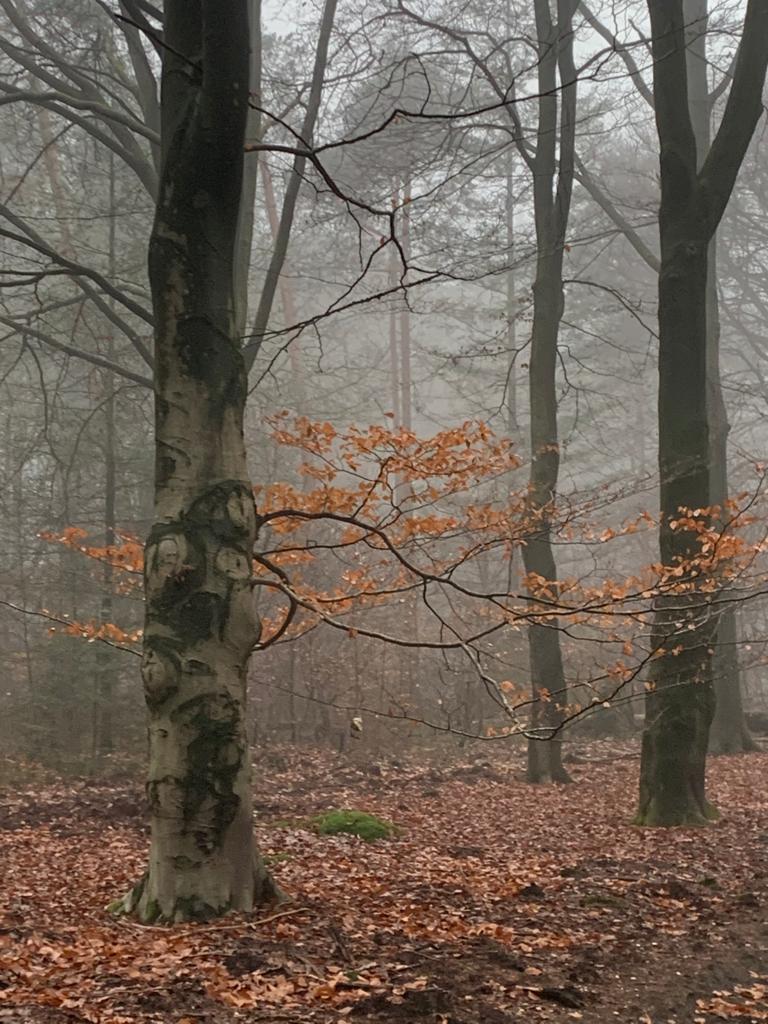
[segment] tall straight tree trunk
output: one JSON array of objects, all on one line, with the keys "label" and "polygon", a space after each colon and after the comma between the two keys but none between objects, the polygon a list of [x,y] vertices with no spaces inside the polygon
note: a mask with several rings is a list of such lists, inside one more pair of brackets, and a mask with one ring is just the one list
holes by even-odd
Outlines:
[{"label": "tall straight tree trunk", "polygon": [[[402,377],[401,382],[401,404],[402,426],[407,430],[412,430],[412,367],[411,315],[408,294],[405,290],[400,313],[400,361]],[[410,256],[410,215],[411,187],[410,174],[406,174],[402,193],[403,199],[401,225],[401,248],[407,264],[403,269],[404,282],[408,272],[407,262]]]},{"label": "tall straight tree trunk", "polygon": [[717,622],[708,594],[698,588],[698,576],[687,567],[700,552],[697,533],[678,528],[681,510],[690,510],[699,519],[711,505],[710,436],[708,423],[707,310],[708,252],[762,108],[761,98],[768,53],[768,0],[749,0],[733,82],[721,125],[708,153],[699,161],[689,102],[683,0],[648,0],[652,34],[655,110],[660,146],[661,203],[659,217],[661,257],[659,280],[659,396],[660,550],[662,564],[672,571],[680,570],[685,592],[662,594],[657,600],[652,640],[659,653],[654,660],[646,703],[646,721],[642,749],[638,824],[669,826],[702,823],[716,814],[705,796],[705,763],[714,703],[711,647]]},{"label": "tall straight tree trunk", "polygon": [[[398,340],[398,317],[395,296],[397,285],[397,250],[393,243],[388,246],[387,289],[389,294],[388,311],[388,345],[392,409],[394,426],[399,427],[403,425],[403,416],[401,406],[401,389],[400,356]],[[399,188],[395,182],[391,202],[394,211],[399,201]]]},{"label": "tall straight tree trunk", "polygon": [[[725,604],[719,614],[713,668],[716,703],[715,715],[710,734],[710,751],[726,753],[742,752],[756,749],[744,720],[737,646],[736,612],[732,605]],[[710,499],[713,505],[722,507],[729,494],[727,466],[727,443],[729,427],[720,378],[720,330],[716,262],[716,237],[709,245],[707,288],[708,419],[710,434]],[[687,72],[690,115],[696,142],[699,169],[711,145],[711,125],[719,88],[709,89],[707,67],[708,0],[684,0],[684,13],[687,41]],[[628,223],[584,167],[579,166],[579,179],[598,204],[624,234],[637,253],[655,273],[659,272],[659,260]],[[622,48],[622,56],[640,93],[649,104],[653,105],[653,96],[648,90],[629,52]],[[605,39],[615,45],[612,32],[588,11],[588,20]]]},{"label": "tall straight tree trunk", "polygon": [[[296,412],[302,414],[306,409],[306,394],[300,338],[298,335],[288,343],[288,350],[292,379],[292,389]],[[279,217],[271,172],[265,160],[260,160],[265,203],[273,245],[277,245],[279,240]],[[297,305],[294,300],[293,287],[290,279],[285,272],[286,268],[285,263],[279,279],[279,288],[283,317],[283,327],[288,328],[298,323]]]},{"label": "tall straight tree trunk", "polygon": [[[511,146],[507,155],[507,164],[505,186],[505,219],[508,268],[505,277],[506,305],[506,339],[507,357],[506,378],[505,382],[506,392],[507,428],[510,439],[516,440],[519,430],[517,407],[517,372],[516,368],[517,348],[517,313],[516,278],[514,265],[516,240],[515,227],[514,158]],[[508,25],[508,35],[512,27]]]},{"label": "tall straight tree trunk", "polygon": [[[559,452],[557,420],[556,369],[558,331],[563,308],[562,257],[540,241],[536,279],[534,285],[534,311],[530,366],[531,445],[532,457],[529,487],[529,508],[535,524],[522,550],[525,571],[547,581],[557,581],[557,570],[551,543],[550,508],[556,493],[559,468]],[[533,621],[529,627],[529,658],[534,699],[532,728],[535,737],[529,740],[527,775],[529,782],[569,781],[562,763],[561,739],[557,730],[562,720],[560,708],[565,702],[565,676],[559,635],[556,624],[549,625],[544,621]],[[534,611],[540,610],[533,599],[531,604]]]},{"label": "tall straight tree trunk", "polygon": [[[660,547],[662,564],[669,567],[685,564],[699,553],[698,535],[674,527],[681,509],[706,509],[709,505],[709,436],[707,420],[706,317],[707,237],[703,236],[697,211],[689,193],[695,174],[695,155],[681,181],[666,182],[663,172],[660,221],[662,266],[659,282],[659,458],[661,497]],[[713,814],[705,798],[704,775],[709,729],[714,709],[710,653],[715,620],[693,576],[685,575],[692,592],[658,599],[652,640],[654,647],[667,652],[654,660],[646,703],[646,723],[643,739],[639,819],[646,824],[672,825],[704,821]]]},{"label": "tall straight tree trunk", "polygon": [[[113,374],[108,369],[102,374],[104,385],[104,545],[108,549],[116,543],[116,437],[115,420],[116,406]],[[92,760],[95,768],[103,756],[113,751],[113,702],[114,696],[112,651],[105,645],[99,645],[96,657],[96,681],[94,707],[93,752]],[[108,279],[114,283],[116,276],[116,207],[115,188],[116,182],[114,152],[108,152],[109,179],[108,270]],[[114,622],[114,569],[108,557],[103,565],[100,622],[106,624]],[[114,362],[114,346],[111,323],[108,328],[107,358]]]},{"label": "tall straight tree trunk", "polygon": [[[727,603],[718,615],[713,670],[716,705],[709,745],[711,751],[725,753],[743,752],[756,749],[744,719],[741,695],[741,678],[738,656],[735,606]],[[720,322],[717,286],[717,237],[715,233],[709,245],[706,290],[707,370],[707,394],[710,452],[710,502],[723,510],[729,495],[727,442],[730,428],[720,380]],[[708,80],[707,45],[708,19],[708,0],[685,0],[684,11],[687,39],[687,75],[691,120],[696,142],[697,164],[699,169],[711,145],[712,102]],[[720,517],[723,523],[728,519],[725,513]]]},{"label": "tall straight tree trunk", "polygon": [[162,90],[162,159],[161,186],[149,250],[149,268],[156,327],[156,440],[155,521],[145,546],[145,625],[142,675],[149,716],[150,760],[147,790],[152,824],[148,872],[118,907],[146,921],[200,920],[233,910],[248,911],[278,895],[254,845],[249,750],[246,728],[246,672],[258,629],[251,592],[255,513],[242,436],[247,377],[237,331],[234,258],[241,193],[249,82],[247,0],[166,0]]},{"label": "tall straight tree trunk", "polygon": [[[532,163],[537,254],[529,381],[531,464],[528,507],[533,526],[522,550],[525,572],[531,577],[554,583],[558,576],[551,541],[551,511],[557,490],[560,458],[557,416],[556,378],[558,335],[564,307],[563,258],[572,189],[576,91],[576,77],[573,62],[572,0],[558,0],[557,21],[553,23],[549,0],[535,0],[535,12],[539,46],[538,81],[540,94],[537,144]],[[556,625],[543,618],[529,625],[529,662],[534,703],[528,751],[527,779],[531,782],[570,781],[562,762],[560,727],[567,698],[560,639]],[[535,588],[529,604],[535,614],[544,610],[535,598]]]},{"label": "tall straight tree trunk", "polygon": [[[298,152],[294,158],[292,171],[287,182],[276,236],[249,336],[244,348],[246,368],[250,370],[263,342],[268,325],[279,281],[287,256],[297,202],[306,164],[306,157]],[[304,144],[311,147],[321,103],[330,41],[335,19],[337,0],[324,0],[316,48],[311,82],[300,137]],[[260,151],[262,146],[248,146],[251,151]]]},{"label": "tall straight tree trunk", "polygon": [[[244,335],[248,314],[248,285],[251,263],[254,222],[254,211],[260,162],[258,152],[250,150],[245,157],[239,216],[235,245],[234,291],[236,304],[235,315],[236,329],[240,337]],[[251,97],[245,129],[247,147],[257,146],[261,142],[262,130],[261,106],[262,100],[262,0],[248,0],[247,9],[249,28],[249,92]]]},{"label": "tall straight tree trunk", "polygon": [[[713,753],[742,753],[758,750],[746,723],[742,699],[742,676],[739,664],[736,607],[733,603],[725,603],[719,611],[714,649],[713,668],[715,695],[715,711],[710,733],[709,750]],[[717,246],[714,238],[709,250],[707,289],[707,341],[708,415],[710,435],[710,499],[712,504],[723,509],[729,496],[727,443],[730,429],[720,379],[720,327],[716,264]],[[719,519],[723,524],[727,519],[729,514],[725,510]]]}]

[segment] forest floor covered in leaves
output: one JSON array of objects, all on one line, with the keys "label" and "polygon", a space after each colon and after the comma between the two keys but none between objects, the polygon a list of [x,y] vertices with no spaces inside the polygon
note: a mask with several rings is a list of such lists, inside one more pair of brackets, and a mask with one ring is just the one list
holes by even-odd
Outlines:
[{"label": "forest floor covered in leaves", "polygon": [[[0,792],[0,1022],[230,1024],[238,1021],[334,1024],[504,1024],[515,1021],[642,1022],[768,1021],[768,754],[714,759],[710,768],[710,790],[724,817],[708,829],[647,830],[629,824],[637,790],[637,751],[611,743],[579,747],[572,786],[529,787],[521,779],[521,760],[492,759],[421,765],[410,759],[356,762],[313,751],[282,749],[263,753],[256,764],[257,836],[291,904],[248,920],[231,918],[205,926],[147,927],[111,918],[104,906],[134,883],[143,868],[147,842],[140,782],[55,781],[8,786]],[[331,808],[357,808],[375,813],[397,824],[396,837],[374,843],[313,832],[306,819]]]}]

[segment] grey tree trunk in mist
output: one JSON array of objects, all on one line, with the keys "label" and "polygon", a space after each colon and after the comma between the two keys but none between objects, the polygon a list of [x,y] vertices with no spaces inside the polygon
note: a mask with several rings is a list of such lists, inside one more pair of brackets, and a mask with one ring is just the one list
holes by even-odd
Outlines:
[{"label": "grey tree trunk in mist", "polygon": [[[661,202],[659,217],[661,252],[659,285],[659,459],[661,495],[660,552],[664,566],[684,565],[699,553],[698,534],[674,527],[681,510],[707,509],[712,504],[707,359],[707,300],[708,252],[760,114],[768,48],[768,0],[749,0],[730,96],[717,134],[700,168],[688,94],[684,0],[649,0],[654,66],[654,100],[660,147]],[[705,762],[714,706],[712,647],[718,616],[708,595],[686,569],[687,592],[658,597],[652,638],[660,654],[654,660],[646,703],[646,723],[643,737],[638,824],[667,826],[702,823],[716,814],[705,795]]]},{"label": "grey tree trunk in mist", "polygon": [[[563,280],[563,258],[573,182],[576,99],[576,76],[573,60],[573,0],[559,0],[553,23],[549,0],[536,0],[535,9],[539,47],[538,84],[540,92],[537,147],[532,162],[537,253],[529,381],[531,464],[529,487],[529,512],[535,524],[522,550],[525,572],[553,583],[558,578],[551,540],[551,507],[557,491],[560,458],[558,437],[556,375],[558,335],[564,307]],[[558,730],[567,696],[559,632],[555,625],[540,620],[529,625],[529,658],[533,699],[532,739],[528,743],[527,777],[529,782],[570,781],[562,762],[562,746]],[[532,611],[541,612],[541,605],[532,597]]]},{"label": "grey tree trunk in mist", "polygon": [[234,259],[242,185],[249,84],[247,0],[233,0],[224,7],[212,0],[167,0],[162,85],[162,161],[160,190],[148,256],[156,327],[156,451],[155,520],[145,547],[146,611],[142,675],[149,714],[150,762],[147,788],[151,817],[151,846],[147,874],[116,908],[136,914],[143,921],[200,920],[232,910],[247,911],[278,896],[254,844],[251,801],[250,760],[245,718],[247,665],[258,631],[250,589],[255,513],[242,436],[247,377],[237,330]]},{"label": "grey tree trunk in mist", "polygon": [[[713,679],[715,694],[715,711],[710,733],[709,750],[715,753],[737,753],[755,750],[756,746],[750,735],[744,718],[737,644],[736,611],[733,603],[726,603],[718,615],[714,646]],[[710,436],[710,503],[722,509],[721,522],[726,522],[725,503],[729,497],[727,448],[729,425],[720,376],[720,318],[717,285],[717,238],[714,234],[709,245],[706,290],[708,421]],[[710,148],[713,101],[708,87],[707,60],[708,0],[685,0],[684,14],[688,38],[687,57],[687,74],[691,120],[696,142],[699,169]]]},{"label": "grey tree trunk in mist", "polygon": [[[717,753],[736,753],[754,750],[755,746],[745,722],[742,701],[742,680],[739,666],[735,607],[727,602],[720,612],[717,623],[713,669],[716,705],[710,736],[710,751]],[[729,496],[727,443],[730,430],[720,375],[720,321],[717,285],[717,239],[714,235],[709,245],[706,294],[708,399],[708,420],[710,435],[710,502],[722,509]],[[707,46],[709,25],[709,0],[684,0],[683,12],[686,27],[688,99],[699,169],[710,148],[712,120],[717,102],[730,80],[730,73],[723,74],[720,83],[710,90],[708,80]],[[660,260],[618,210],[600,184],[578,160],[578,179],[595,201],[613,221],[648,267],[657,275],[660,271]],[[620,45],[608,27],[582,5],[588,23],[611,45],[618,48],[638,92],[652,109],[654,104],[653,95],[645,83],[630,50]]]}]

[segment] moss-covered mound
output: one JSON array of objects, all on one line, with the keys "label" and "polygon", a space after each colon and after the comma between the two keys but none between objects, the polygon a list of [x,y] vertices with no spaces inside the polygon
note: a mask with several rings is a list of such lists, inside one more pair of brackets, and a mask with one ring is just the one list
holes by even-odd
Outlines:
[{"label": "moss-covered mound", "polygon": [[341,833],[357,836],[366,842],[370,842],[391,837],[395,831],[392,824],[373,815],[361,811],[345,809],[328,811],[312,819],[313,826],[317,832],[323,835],[333,835]]}]

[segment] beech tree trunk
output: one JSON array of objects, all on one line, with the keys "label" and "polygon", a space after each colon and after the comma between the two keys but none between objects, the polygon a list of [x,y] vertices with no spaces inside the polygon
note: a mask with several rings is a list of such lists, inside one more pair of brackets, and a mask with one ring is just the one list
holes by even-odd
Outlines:
[{"label": "beech tree trunk", "polygon": [[[743,713],[735,609],[727,604],[720,608],[714,658],[714,683],[716,695],[716,709],[710,735],[710,752],[734,753],[755,750],[755,744],[748,732]],[[727,442],[729,427],[719,373],[720,331],[716,265],[716,237],[712,238],[709,248],[707,295],[708,417],[710,433],[710,501],[721,508],[729,495],[727,465]],[[689,109],[695,137],[699,169],[710,149],[712,116],[722,88],[722,83],[709,90],[707,52],[708,0],[684,0],[683,8],[687,41],[686,53]],[[578,163],[578,178],[598,204],[624,234],[637,253],[656,274],[660,269],[658,259],[618,210],[583,166]],[[621,47],[622,58],[640,94],[653,107],[653,96],[643,80],[637,65],[627,49]],[[586,20],[612,45],[618,45],[611,31],[585,8]]]},{"label": "beech tree trunk", "polygon": [[148,254],[156,328],[156,446],[155,521],[144,548],[146,613],[142,675],[149,716],[150,760],[147,790],[151,819],[151,845],[146,875],[115,909],[133,913],[144,921],[205,920],[231,910],[246,911],[279,895],[254,846],[249,751],[246,729],[246,669],[259,630],[250,590],[256,518],[242,435],[247,376],[237,334],[234,257],[243,172],[244,138],[249,96],[247,0],[166,0],[162,90],[162,181]]},{"label": "beech tree trunk", "polygon": [[[412,406],[413,405],[411,315],[407,292],[403,297],[400,313],[400,342],[401,396],[400,406],[403,429],[410,431],[412,427]],[[408,261],[410,257],[410,220],[411,180],[410,173],[406,173],[402,188],[402,196],[403,202],[400,229],[401,233],[400,244],[406,263],[402,271],[405,281],[408,273]],[[413,651],[418,656],[418,647]]]},{"label": "beech tree trunk", "polygon": [[[698,554],[698,536],[672,527],[681,508],[704,509],[709,506],[709,441],[706,404],[706,337],[705,306],[707,238],[702,236],[684,176],[680,190],[667,189],[666,203],[662,180],[662,269],[659,280],[659,454],[662,518],[660,526],[661,561],[666,567],[686,563]],[[643,824],[669,825],[705,822],[714,813],[705,800],[704,775],[709,729],[714,709],[710,650],[716,621],[702,592],[697,591],[694,576],[685,575],[694,592],[658,598],[652,639],[654,648],[667,652],[654,660],[646,702],[646,725],[643,737],[639,819]]]},{"label": "beech tree trunk", "polygon": [[[517,441],[519,430],[517,403],[517,313],[516,277],[514,264],[516,247],[515,222],[514,166],[513,151],[510,147],[507,157],[507,165],[505,187],[505,220],[508,269],[505,278],[507,367],[505,382],[506,392],[507,428],[510,439]],[[511,35],[511,27],[508,20],[508,34]]]},{"label": "beech tree trunk", "polygon": [[711,504],[706,309],[709,247],[729,198],[744,155],[762,109],[761,97],[768,52],[768,0],[749,0],[733,82],[720,128],[706,156],[700,162],[689,104],[683,0],[648,0],[652,33],[655,112],[660,145],[661,206],[659,216],[661,255],[659,282],[659,390],[660,552],[663,565],[684,570],[679,582],[687,584],[686,593],[664,594],[658,598],[652,639],[660,655],[654,659],[646,702],[646,720],[642,749],[638,824],[670,826],[703,823],[717,814],[705,796],[705,762],[714,706],[712,647],[717,621],[709,594],[698,589],[697,576],[686,567],[700,553],[696,533],[674,528],[682,510],[707,510]]},{"label": "beech tree trunk", "polygon": [[[713,659],[713,677],[715,693],[715,710],[710,732],[709,749],[711,753],[730,754],[754,751],[758,748],[748,729],[744,713],[742,697],[742,676],[739,664],[736,607],[731,603],[726,603],[719,609]],[[710,433],[710,499],[713,505],[724,508],[729,495],[727,451],[727,442],[730,429],[720,379],[720,326],[716,266],[716,246],[714,238],[709,250],[707,290],[707,305],[708,418]],[[724,522],[727,518],[726,512],[720,519]]]},{"label": "beech tree trunk", "polygon": [[[540,100],[536,151],[530,163],[533,176],[537,257],[529,380],[531,463],[528,509],[533,525],[522,552],[525,571],[547,581],[557,581],[557,571],[551,541],[551,508],[557,492],[560,456],[558,432],[556,378],[558,334],[564,307],[563,258],[572,191],[575,123],[576,76],[573,64],[572,0],[559,0],[556,6],[557,22],[553,22],[549,0],[536,0],[535,8],[539,50],[538,72]],[[534,700],[528,752],[527,777],[529,782],[571,781],[562,763],[562,744],[559,731],[567,695],[559,633],[555,624],[540,620],[529,625],[529,657],[532,693]],[[535,613],[541,611],[533,590],[530,606]]]},{"label": "beech tree trunk", "polygon": [[[710,752],[735,753],[756,749],[744,719],[741,695],[741,676],[738,657],[735,607],[727,603],[719,612],[714,647],[713,676],[716,699],[709,744]],[[720,378],[720,320],[717,287],[717,236],[715,232],[709,244],[706,290],[707,372],[707,392],[710,456],[710,502],[723,510],[729,496],[727,442],[730,428]],[[687,40],[686,56],[689,106],[697,153],[697,164],[699,169],[710,148],[713,104],[709,89],[707,56],[708,0],[685,0],[683,8]],[[725,522],[728,516],[722,515],[720,521]]]},{"label": "beech tree trunk", "polygon": [[[557,570],[551,543],[550,506],[555,497],[559,467],[557,420],[556,370],[558,329],[563,310],[562,255],[540,244],[536,280],[534,284],[534,312],[530,367],[531,425],[532,460],[529,487],[529,510],[534,519],[535,525],[522,550],[525,571],[548,581],[557,581]],[[527,778],[529,782],[571,781],[562,763],[562,741],[557,731],[562,721],[561,706],[565,704],[566,683],[557,623],[549,625],[544,621],[533,621],[529,627],[529,658],[533,697],[532,736],[528,744]],[[530,605],[535,612],[541,610],[533,598]]]},{"label": "beech tree trunk", "polygon": [[[114,693],[113,680],[115,669],[109,648],[100,644],[96,654],[96,672],[94,702],[92,758],[93,769],[97,770],[102,757],[113,752],[113,713]],[[111,371],[105,370],[102,375],[105,396],[104,405],[104,543],[106,549],[115,544],[117,523],[116,516],[117,451],[116,446],[116,402],[114,376]],[[116,219],[117,211],[115,193],[116,182],[114,152],[108,151],[109,171],[108,280],[115,281],[116,239]],[[100,620],[102,624],[114,622],[114,568],[107,558],[103,564]],[[111,322],[107,326],[109,333],[107,344],[107,358],[114,362],[114,346]]]}]

